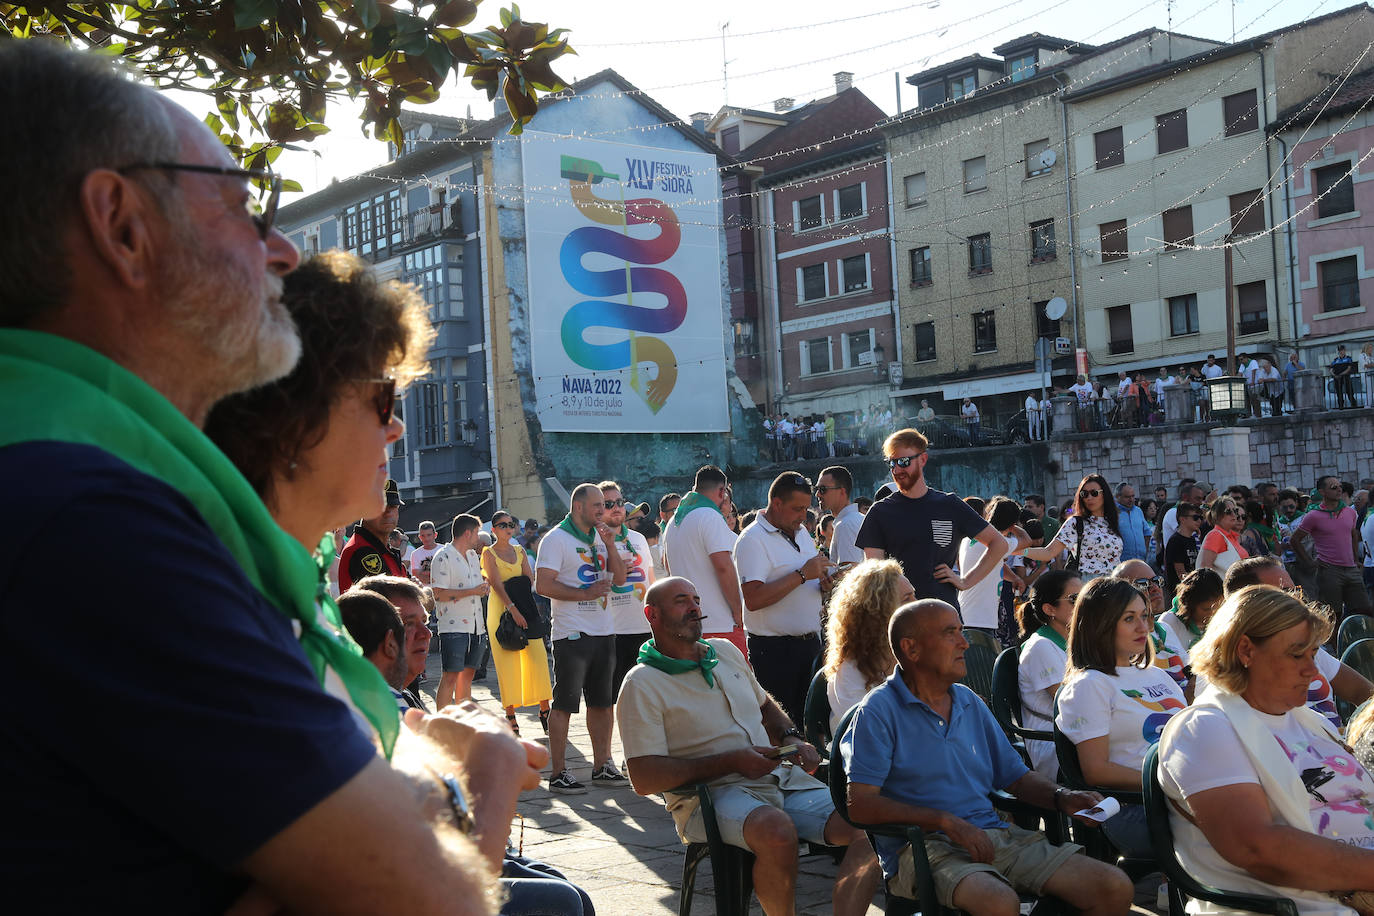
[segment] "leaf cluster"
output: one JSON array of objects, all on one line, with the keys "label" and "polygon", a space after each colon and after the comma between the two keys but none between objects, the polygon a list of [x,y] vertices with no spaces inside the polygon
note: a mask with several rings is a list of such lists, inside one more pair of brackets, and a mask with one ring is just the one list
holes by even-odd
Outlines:
[{"label": "leaf cluster", "polygon": [[500,24],[479,31],[466,28],[477,18],[479,0],[351,0],[133,0],[125,3],[60,3],[0,4],[0,40],[51,37],[120,57],[155,86],[197,92],[214,98],[215,110],[205,120],[248,168],[265,168],[286,148],[324,134],[329,101],[346,98],[363,100],[363,131],[401,147],[405,138],[398,118],[404,102],[424,104],[436,101],[447,78],[462,66],[462,76],[493,98],[501,90],[513,117],[511,133],[519,133],[536,112],[540,97],[567,87],[551,66],[559,57],[572,53],[564,30],[522,21],[517,5],[500,11]]}]

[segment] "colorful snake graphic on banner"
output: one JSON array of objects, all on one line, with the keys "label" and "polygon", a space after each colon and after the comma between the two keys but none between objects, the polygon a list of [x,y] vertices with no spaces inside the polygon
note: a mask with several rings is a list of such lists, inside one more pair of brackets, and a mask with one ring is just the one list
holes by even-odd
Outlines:
[{"label": "colorful snake graphic on banner", "polygon": [[[679,279],[667,270],[631,264],[661,264],[677,251],[682,236],[675,212],[663,202],[652,198],[624,199],[617,201],[596,197],[590,186],[607,179],[619,182],[619,176],[607,172],[594,160],[562,155],[559,174],[570,183],[570,194],[579,211],[596,224],[620,227],[620,232],[594,226],[575,229],[565,237],[560,252],[560,267],[565,280],[581,295],[603,297],[625,296],[625,303],[590,299],[575,304],[564,316],[560,332],[565,353],[576,363],[591,370],[631,369],[630,387],[638,393],[655,414],[662,408],[675,386],[677,376],[676,355],[664,340],[643,334],[665,334],[678,328],[686,318],[687,296]],[[583,266],[583,256],[594,251],[624,260],[625,269],[592,271]],[[585,336],[589,328],[619,328],[629,332],[627,340],[610,344],[590,343]],[[639,239],[628,236],[628,226],[652,223],[660,227],[657,239]],[[667,299],[666,306],[655,308],[633,305],[636,293],[659,293]],[[657,368],[647,380],[641,377],[639,365],[648,362]]]}]

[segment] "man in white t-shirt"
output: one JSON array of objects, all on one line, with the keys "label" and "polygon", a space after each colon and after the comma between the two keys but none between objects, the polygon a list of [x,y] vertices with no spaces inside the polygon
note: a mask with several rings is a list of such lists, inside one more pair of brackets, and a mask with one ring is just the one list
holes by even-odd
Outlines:
[{"label": "man in white t-shirt", "polygon": [[640,646],[652,636],[643,611],[647,589],[656,579],[651,549],[646,538],[625,524],[626,508],[621,489],[615,481],[607,480],[597,484],[602,491],[604,511],[603,521],[615,534],[616,548],[626,568],[626,582],[622,585],[613,587],[609,596],[609,604],[613,620],[615,639],[615,658],[613,678],[613,699],[617,698],[625,675],[637,663]]},{"label": "man in white t-shirt", "polygon": [[1029,393],[1026,398],[1024,406],[1026,414],[1029,439],[1033,441],[1041,439],[1041,413],[1039,400],[1034,393]]},{"label": "man in white t-shirt", "polygon": [[819,478],[816,491],[821,507],[835,518],[829,553],[831,561],[838,565],[848,563],[857,564],[864,560],[864,552],[854,544],[863,516],[851,499],[853,484],[852,476],[846,467],[836,465],[823,470]]},{"label": "man in white t-shirt", "polygon": [[455,517],[452,527],[453,541],[439,548],[430,561],[430,578],[435,600],[443,672],[435,697],[436,707],[440,709],[471,696],[471,684],[477,667],[481,665],[487,648],[483,601],[490,588],[484,579],[476,549],[481,522],[475,515],[463,514]]},{"label": "man in white t-shirt", "polygon": [[734,548],[734,561],[738,569],[746,611],[745,622],[751,663],[759,681],[794,722],[803,722],[805,700],[815,662],[821,651],[820,633],[821,592],[829,587],[833,565],[818,551],[813,540],[801,529],[814,494],[810,480],[791,470],[778,476],[770,485],[768,505],[741,534]]},{"label": "man in white t-shirt", "polygon": [[1201,368],[1202,373],[1207,379],[1222,377],[1225,373],[1225,368],[1217,362],[1214,354],[1208,354],[1206,363]]},{"label": "man in white t-shirt", "polygon": [[549,727],[551,765],[550,790],[558,794],[584,794],[587,790],[564,765],[571,714],[579,712],[582,698],[587,702],[586,722],[593,749],[593,783],[611,785],[627,782],[611,760],[611,738],[613,722],[614,624],[608,601],[612,588],[626,583],[626,569],[615,546],[614,533],[604,522],[604,497],[598,485],[584,482],[573,490],[569,515],[542,537],[535,565],[535,591],[550,600],[554,677],[554,687]]},{"label": "man in white t-shirt", "polygon": [[412,549],[408,560],[413,577],[423,585],[431,585],[431,574],[430,570],[432,557],[441,549],[437,539],[437,531],[434,522],[427,520],[421,522],[418,529],[418,535],[421,541],[421,547]]},{"label": "man in white t-shirt", "polygon": [[662,553],[669,574],[689,579],[696,588],[702,600],[702,628],[706,638],[729,638],[743,654],[747,652],[743,629],[743,604],[739,586],[739,578],[732,555],[736,538],[726,522],[720,508],[728,495],[728,480],[723,471],[711,464],[698,469],[692,490],[681,501],[664,533]]}]

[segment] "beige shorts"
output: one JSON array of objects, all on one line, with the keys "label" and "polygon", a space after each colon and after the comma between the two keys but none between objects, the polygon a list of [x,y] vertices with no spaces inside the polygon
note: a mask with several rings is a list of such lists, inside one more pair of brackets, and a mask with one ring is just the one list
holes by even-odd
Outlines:
[{"label": "beige shorts", "polygon": [[[1072,856],[1082,851],[1082,847],[1071,843],[1054,846],[1040,833],[1009,825],[1003,829],[985,830],[994,848],[993,863],[974,863],[965,849],[952,843],[942,834],[927,834],[925,844],[934,879],[937,898],[942,906],[953,908],[954,891],[962,880],[975,873],[990,873],[1004,881],[1019,893],[1040,894],[1046,882]],[[897,874],[889,881],[889,890],[898,896],[909,897],[915,878],[911,848],[907,845],[900,854]]]}]

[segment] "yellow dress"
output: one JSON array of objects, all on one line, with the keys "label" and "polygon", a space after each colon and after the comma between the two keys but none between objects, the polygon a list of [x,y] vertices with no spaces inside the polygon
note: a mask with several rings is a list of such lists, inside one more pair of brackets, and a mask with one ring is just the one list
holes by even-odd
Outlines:
[{"label": "yellow dress", "polygon": [[[487,603],[487,632],[492,635],[490,649],[493,663],[496,669],[501,703],[504,707],[520,707],[533,705],[552,699],[552,689],[546,651],[542,639],[531,639],[525,649],[513,653],[501,647],[495,636],[505,606],[494,590],[489,593]],[[515,545],[517,555],[514,563],[505,562],[491,547],[484,548],[481,559],[485,576],[487,554],[491,554],[501,581],[523,574],[524,552],[522,547]]]}]

